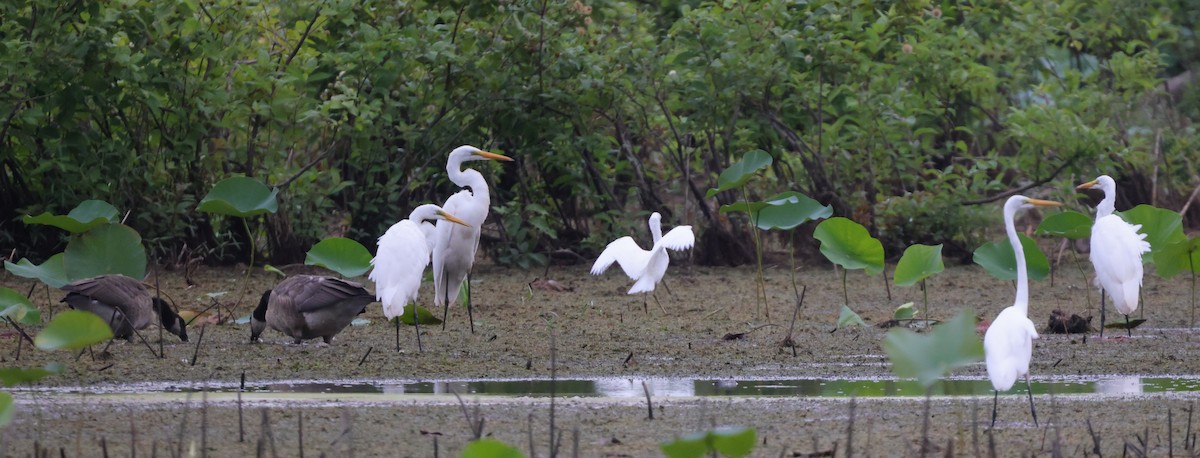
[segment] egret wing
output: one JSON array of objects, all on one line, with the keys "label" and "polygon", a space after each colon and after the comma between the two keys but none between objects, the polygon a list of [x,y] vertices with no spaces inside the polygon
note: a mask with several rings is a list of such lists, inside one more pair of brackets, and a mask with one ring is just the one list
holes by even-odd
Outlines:
[{"label": "egret wing", "polygon": [[630,278],[636,280],[644,270],[650,258],[650,252],[641,249],[631,237],[627,236],[613,241],[604,250],[594,264],[591,270],[592,275],[599,275],[603,273],[615,262],[619,264],[626,275]]},{"label": "egret wing", "polygon": [[402,314],[407,304],[417,298],[424,270],[430,261],[430,249],[421,230],[412,220],[405,219],[391,226],[385,234],[379,238],[377,254],[371,261],[373,268],[369,277],[376,285],[376,297],[382,302],[385,316],[389,319]]},{"label": "egret wing", "polygon": [[670,250],[679,251],[692,248],[695,242],[695,237],[690,225],[676,227],[663,236],[661,240],[656,245]]},{"label": "egret wing", "polygon": [[1140,226],[1131,225],[1115,215],[1109,215],[1098,219],[1093,227],[1091,257],[1097,273],[1097,281],[1103,282],[1110,281],[1118,284],[1133,281],[1140,282],[1143,271],[1141,255],[1150,250],[1150,244],[1144,240],[1147,235],[1137,232]]}]

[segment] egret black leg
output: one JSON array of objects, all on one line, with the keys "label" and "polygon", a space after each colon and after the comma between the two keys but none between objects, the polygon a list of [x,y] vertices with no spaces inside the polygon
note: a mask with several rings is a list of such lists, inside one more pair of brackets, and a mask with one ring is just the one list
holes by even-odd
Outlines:
[{"label": "egret black leg", "polygon": [[992,414],[991,427],[994,428],[995,422],[997,417],[998,395],[998,390],[994,390],[994,396],[993,409]]},{"label": "egret black leg", "polygon": [[1131,338],[1132,337],[1130,323],[1129,316],[1125,315],[1126,326],[1127,332],[1127,336]]},{"label": "egret black leg", "polygon": [[673,297],[673,293],[670,289],[666,282],[665,278],[661,279],[660,280],[660,284],[666,289],[668,294]]},{"label": "egret black leg", "polygon": [[448,298],[448,282],[445,276],[444,268],[442,277],[441,275],[442,284],[443,304],[444,305],[443,312],[442,329],[444,332],[448,316],[449,301]]},{"label": "egret black leg", "polygon": [[1035,427],[1039,426],[1032,396],[1032,390],[1028,375],[1027,373],[1025,377],[1027,386],[1027,391],[1030,404],[1031,412],[1032,417],[1035,423]]},{"label": "egret black leg", "polygon": [[1100,330],[1100,337],[1102,340],[1105,324],[1106,302],[1106,296],[1105,292],[1101,289],[1101,296],[1100,315],[1101,319]]},{"label": "egret black leg", "polygon": [[666,310],[665,309],[661,304],[654,293],[652,292],[651,291],[651,295],[654,299],[656,303],[659,307],[661,311],[662,311],[664,315],[666,314]]},{"label": "egret black leg", "polygon": [[467,308],[470,327],[471,333],[474,334],[475,333],[473,316],[472,306],[471,289],[471,274],[472,273],[468,272],[465,286],[467,291]]},{"label": "egret black leg", "polygon": [[395,321],[395,348],[396,352],[400,352],[400,318],[396,316]]},{"label": "egret black leg", "polygon": [[[417,311],[416,304],[413,304],[413,318],[419,352],[423,352],[423,347],[421,342],[421,338],[419,326],[419,320]],[[399,318],[398,321],[399,324]]]}]

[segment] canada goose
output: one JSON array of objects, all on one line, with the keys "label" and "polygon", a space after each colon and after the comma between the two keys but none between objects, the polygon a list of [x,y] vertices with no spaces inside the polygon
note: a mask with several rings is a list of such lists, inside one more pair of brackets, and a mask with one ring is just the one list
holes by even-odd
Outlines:
[{"label": "canada goose", "polygon": [[303,275],[288,278],[282,281],[271,290],[264,292],[251,320],[251,342],[256,341],[267,326],[294,338],[294,343],[299,344],[303,340],[321,337],[327,345],[335,335],[351,323],[355,316],[364,312],[367,304],[375,300],[374,295],[368,292],[361,284],[331,277]]},{"label": "canada goose", "polygon": [[152,297],[144,285],[136,279],[117,274],[110,274],[79,280],[61,287],[68,294],[59,302],[64,302],[74,309],[87,311],[99,316],[107,322],[112,330],[115,338],[123,338],[131,342],[135,330],[142,330],[149,326],[155,314],[159,315],[159,320],[164,329],[177,336],[184,342],[188,341],[185,322],[166,302],[157,297]]}]

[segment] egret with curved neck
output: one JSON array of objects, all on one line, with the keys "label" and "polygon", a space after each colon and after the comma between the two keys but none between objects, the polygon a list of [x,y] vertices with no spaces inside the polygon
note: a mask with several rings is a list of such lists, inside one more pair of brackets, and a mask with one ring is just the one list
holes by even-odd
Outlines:
[{"label": "egret with curved neck", "polygon": [[1095,284],[1101,290],[1101,321],[1100,334],[1102,338],[1105,324],[1106,296],[1111,298],[1117,311],[1125,316],[1127,335],[1131,337],[1128,315],[1138,308],[1139,293],[1143,277],[1142,254],[1151,250],[1150,244],[1145,241],[1146,235],[1138,232],[1142,225],[1132,225],[1114,214],[1116,193],[1114,179],[1104,174],[1095,180],[1079,185],[1078,190],[1099,187],[1104,193],[1104,198],[1096,207],[1096,220],[1092,228],[1090,243],[1090,257],[1096,273]]},{"label": "egret with curved neck", "polygon": [[1037,426],[1037,420],[1028,373],[1032,352],[1032,340],[1038,338],[1036,328],[1028,316],[1028,298],[1029,292],[1027,267],[1022,245],[1015,228],[1014,217],[1019,210],[1043,206],[1060,206],[1058,202],[1028,198],[1017,194],[1007,200],[1003,212],[1006,234],[1014,252],[1017,272],[1017,288],[1014,303],[1002,310],[988,328],[984,337],[985,357],[987,373],[995,391],[991,425],[995,424],[999,391],[1008,391],[1019,377],[1024,377],[1027,385],[1031,414]]},{"label": "egret with curved neck", "polygon": [[[375,283],[376,297],[382,304],[385,317],[390,320],[396,318],[396,350],[399,351],[399,335],[400,317],[404,312],[406,307],[417,300],[420,286],[424,272],[430,261],[431,255],[430,250],[431,244],[426,235],[430,231],[422,226],[428,226],[427,221],[447,221],[454,224],[467,225],[462,220],[447,212],[442,208],[432,204],[417,206],[408,217],[394,224],[378,239],[377,255],[370,261],[373,268],[368,277]],[[416,309],[414,305],[411,312],[416,330],[419,351],[422,350]]]},{"label": "egret with curved neck", "polygon": [[[450,153],[446,168],[449,179],[458,186],[467,188],[452,195],[442,206],[445,211],[455,215],[466,223],[467,227],[438,221],[435,226],[432,258],[435,290],[435,305],[443,305],[443,329],[450,304],[457,301],[461,285],[472,269],[480,237],[480,229],[488,216],[490,201],[490,190],[482,174],[473,169],[462,169],[463,163],[468,161],[487,160],[512,161],[510,157],[481,150],[473,146],[465,145],[455,149]],[[468,288],[467,306],[472,333],[474,332]]]}]

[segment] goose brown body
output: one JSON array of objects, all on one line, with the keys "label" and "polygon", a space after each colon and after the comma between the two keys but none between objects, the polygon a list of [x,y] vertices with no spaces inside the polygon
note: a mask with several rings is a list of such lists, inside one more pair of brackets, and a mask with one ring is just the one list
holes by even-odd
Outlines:
[{"label": "goose brown body", "polygon": [[256,341],[267,326],[293,338],[295,343],[319,337],[327,344],[359,314],[364,312],[367,304],[375,300],[374,295],[366,290],[361,284],[332,277],[303,275],[287,278],[262,295],[259,306],[253,313],[251,323],[251,341]]},{"label": "goose brown body", "polygon": [[113,274],[79,280],[61,287],[68,294],[60,301],[66,303],[73,309],[87,311],[99,316],[108,323],[115,337],[131,340],[135,332],[147,328],[153,321],[156,315],[164,329],[179,337],[184,342],[188,341],[185,323],[171,308],[167,303],[156,297],[152,297],[141,281],[123,275]]}]

